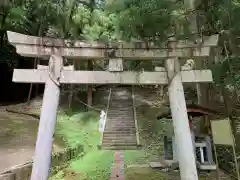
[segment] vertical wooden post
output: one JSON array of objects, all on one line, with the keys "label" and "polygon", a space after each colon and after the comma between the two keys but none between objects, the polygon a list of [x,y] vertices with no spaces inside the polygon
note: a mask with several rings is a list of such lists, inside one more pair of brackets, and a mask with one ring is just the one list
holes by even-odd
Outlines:
[{"label": "vertical wooden post", "polygon": [[[94,86],[90,85],[87,85],[87,102],[88,106],[92,106],[92,102],[93,100],[92,97],[93,99],[92,95],[93,97],[92,88]],[[92,60],[88,60],[88,70],[91,71],[93,70],[93,64]],[[87,110],[90,110],[92,108],[88,107],[87,106]]]},{"label": "vertical wooden post", "polygon": [[[69,109],[73,108],[72,107],[72,103],[74,94],[73,90],[74,92],[74,85],[72,84],[70,84],[70,90],[68,95]],[[75,60],[73,60],[73,72],[75,69]]]},{"label": "vertical wooden post", "polygon": [[167,136],[164,136],[164,159],[167,159],[168,161],[168,141]]},{"label": "vertical wooden post", "polygon": [[57,110],[59,102],[60,90],[58,80],[60,76],[60,72],[62,65],[62,57],[56,56],[57,55],[52,55],[49,61],[49,77],[45,85],[42,108],[40,117],[40,121],[38,130],[38,134],[36,144],[35,155],[34,160],[31,177],[31,180],[48,180],[51,165],[52,145],[52,139],[55,129],[56,120],[57,116]]},{"label": "vertical wooden post", "polygon": [[176,146],[176,141],[174,137],[172,137],[172,143],[173,157],[173,161],[176,162],[178,161],[178,157],[177,152],[178,154]]},{"label": "vertical wooden post", "polygon": [[213,164],[214,163],[213,159],[212,148],[212,144],[210,136],[206,135],[208,136],[205,136],[205,141],[207,145],[206,149],[207,153],[208,160],[210,164]]},{"label": "vertical wooden post", "polygon": [[216,179],[219,180],[220,180],[220,172],[218,158],[216,149],[216,145],[214,144],[213,143],[214,153],[216,165]]},{"label": "vertical wooden post", "polygon": [[189,127],[187,111],[182,81],[181,82],[180,65],[178,59],[170,59],[166,60],[166,67],[168,75],[169,81],[168,89],[172,116],[173,121],[174,133],[176,142],[177,150],[177,156],[179,163],[181,179],[184,180],[197,180],[198,176],[196,167],[195,156],[193,150],[193,146],[190,129]]}]

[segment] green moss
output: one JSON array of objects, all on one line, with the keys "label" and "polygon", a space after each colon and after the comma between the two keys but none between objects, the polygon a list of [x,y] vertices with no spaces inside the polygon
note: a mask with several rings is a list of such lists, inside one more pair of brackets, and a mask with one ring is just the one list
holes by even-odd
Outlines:
[{"label": "green moss", "polygon": [[57,125],[56,127],[56,131],[55,135],[59,137],[62,137],[67,144],[71,147],[75,147],[81,145],[84,147],[84,151],[86,152],[91,149],[96,149],[98,144],[100,140],[100,134],[98,131],[98,126],[99,114],[95,112],[85,112],[81,113],[75,114],[71,116],[63,115],[64,114],[59,115]]},{"label": "green moss", "polygon": [[96,150],[92,150],[92,151],[87,152],[85,156],[83,158],[72,162],[70,166],[72,170],[76,172],[81,174],[81,179],[78,180],[90,180],[88,179],[95,180],[108,180],[111,174],[111,169],[113,162],[113,152],[111,151]]},{"label": "green moss", "polygon": [[125,176],[126,178],[124,179],[129,180],[166,180],[170,179],[167,175],[162,173],[162,172],[149,168],[128,168],[125,172],[126,175]]},{"label": "green moss", "polygon": [[[108,151],[98,150],[97,146],[100,142],[100,133],[98,132],[99,120],[99,114],[93,111],[91,112],[84,112],[70,115],[70,113],[66,114],[60,114],[58,118],[58,122],[57,124],[55,136],[63,138],[70,147],[74,147],[80,145],[84,146],[84,156],[78,159],[72,161],[68,169],[80,174],[79,180],[89,180],[89,178],[92,180],[104,180],[109,178],[113,161],[113,151]],[[51,178],[53,180],[57,180],[65,177],[61,171]]]},{"label": "green moss", "polygon": [[[108,180],[110,176],[113,162],[114,152],[110,151],[98,150],[97,147],[100,141],[100,134],[98,131],[99,114],[95,112],[85,112],[81,113],[73,114],[70,113],[62,115],[58,118],[58,123],[56,133],[57,136],[62,136],[69,146],[84,145],[84,156],[73,161],[67,169],[72,171],[78,174],[77,179],[80,180]],[[131,164],[144,164],[150,162],[148,161],[159,159],[162,153],[162,138],[165,131],[169,125],[157,120],[153,118],[149,119],[148,117],[141,115],[139,122],[139,127],[141,142],[143,144],[143,148],[140,150],[133,150],[125,151],[124,154],[125,167]],[[127,175],[126,175],[129,180],[140,179],[148,180],[163,179],[162,174],[151,169],[145,170],[140,169],[136,170],[132,171],[126,171]],[[69,179],[61,171],[56,175],[56,179],[51,180],[65,179],[63,178]]]}]

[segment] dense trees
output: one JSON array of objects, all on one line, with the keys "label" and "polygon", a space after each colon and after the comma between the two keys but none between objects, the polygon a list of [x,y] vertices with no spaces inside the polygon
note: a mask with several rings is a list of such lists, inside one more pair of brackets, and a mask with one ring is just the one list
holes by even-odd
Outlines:
[{"label": "dense trees", "polygon": [[[240,24],[237,19],[240,13],[240,2],[237,0],[196,0],[196,10],[192,11],[187,11],[185,6],[183,0],[175,0],[171,1],[167,0],[51,0],[2,0],[0,3],[0,38],[1,36],[0,46],[4,47],[5,31],[9,30],[37,36],[47,36],[63,38],[81,39],[91,41],[97,40],[101,41],[116,40],[129,40],[140,39],[146,41],[150,39],[157,43],[161,42],[171,36],[183,39],[192,37],[192,33],[188,29],[190,22],[188,18],[190,13],[195,13],[197,17],[197,26],[199,36],[216,34],[217,33],[222,34],[225,39],[225,44],[221,42],[222,55],[224,56],[218,65],[213,68],[216,77],[220,77],[224,79],[224,84],[227,85],[230,83],[236,85],[240,81],[239,78],[240,73],[238,69],[231,70],[232,66],[238,66],[238,36],[240,36]],[[89,61],[89,69],[95,64]],[[229,78],[230,71],[232,72],[232,78]],[[131,66],[135,67],[136,63],[132,63]]]}]

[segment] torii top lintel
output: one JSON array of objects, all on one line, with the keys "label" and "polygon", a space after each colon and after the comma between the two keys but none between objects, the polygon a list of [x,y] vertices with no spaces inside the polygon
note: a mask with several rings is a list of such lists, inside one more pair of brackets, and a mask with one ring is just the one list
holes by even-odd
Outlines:
[{"label": "torii top lintel", "polygon": [[[112,58],[116,57],[125,59],[142,60],[155,60],[165,58],[177,57],[182,58],[189,58],[204,57],[209,56],[211,47],[216,47],[218,44],[219,35],[215,35],[207,37],[204,37],[204,43],[199,47],[191,41],[176,41],[176,48],[171,50],[167,49],[164,45],[156,47],[153,43],[149,43],[149,50],[146,49],[146,44],[140,41],[131,43],[121,42],[116,42],[102,43],[94,42],[88,43],[83,41],[73,40],[67,40],[32,36],[26,35],[9,31],[7,33],[9,42],[15,46],[18,53],[24,56],[31,57],[48,57],[52,54],[56,54],[56,50],[62,56],[67,58],[92,59],[97,59]],[[113,57],[109,57],[114,49]]]}]

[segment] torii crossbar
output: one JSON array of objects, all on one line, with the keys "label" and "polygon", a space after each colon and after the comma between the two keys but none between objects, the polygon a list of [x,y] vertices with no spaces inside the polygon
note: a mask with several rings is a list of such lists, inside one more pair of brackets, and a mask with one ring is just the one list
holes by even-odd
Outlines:
[{"label": "torii crossbar", "polygon": [[[8,41],[15,46],[17,51],[21,55],[31,57],[40,57],[49,61],[49,66],[40,66],[36,69],[14,69],[13,82],[30,83],[45,83],[45,87],[37,139],[33,166],[31,180],[47,180],[51,163],[52,141],[52,137],[55,129],[57,109],[59,100],[60,91],[59,87],[60,83],[69,84],[128,84],[134,85],[141,84],[146,85],[169,84],[169,94],[171,105],[171,109],[178,150],[179,151],[180,171],[184,170],[188,180],[196,177],[196,167],[194,159],[191,137],[188,125],[186,106],[182,83],[187,83],[212,82],[212,74],[210,70],[200,70],[180,71],[180,65],[188,58],[199,60],[203,57],[209,56],[211,48],[217,46],[218,40],[218,36],[204,37],[204,43],[200,47],[190,41],[175,41],[171,43],[176,45],[166,49],[163,45],[158,47],[151,45],[148,51],[144,46],[145,44],[141,42],[133,43],[126,43],[122,42],[105,44],[101,43],[88,43],[80,41],[71,41],[59,39],[43,38],[25,35],[13,32],[8,32]],[[63,58],[84,59],[90,60],[97,59],[110,59],[109,66],[116,65],[115,67],[110,67],[108,71],[74,71],[72,67],[63,67]],[[166,60],[166,71],[158,72],[136,72],[130,71],[124,72],[121,64],[124,59],[133,60]]]}]

